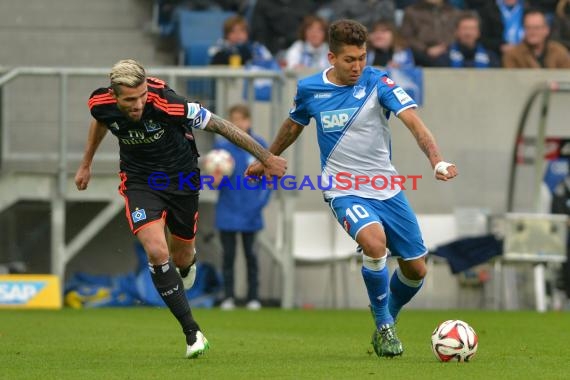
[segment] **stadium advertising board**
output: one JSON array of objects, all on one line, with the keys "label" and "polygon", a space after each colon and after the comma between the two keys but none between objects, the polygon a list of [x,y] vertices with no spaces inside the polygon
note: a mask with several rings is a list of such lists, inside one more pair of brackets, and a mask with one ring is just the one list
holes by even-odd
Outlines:
[{"label": "stadium advertising board", "polygon": [[62,306],[62,298],[59,278],[54,275],[0,275],[0,308],[37,309],[60,309]]}]

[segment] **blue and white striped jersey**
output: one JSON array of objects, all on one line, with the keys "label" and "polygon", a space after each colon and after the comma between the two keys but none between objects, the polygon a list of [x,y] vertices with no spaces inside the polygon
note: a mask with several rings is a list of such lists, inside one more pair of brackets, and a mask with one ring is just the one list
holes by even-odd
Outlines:
[{"label": "blue and white striped jersey", "polygon": [[417,107],[416,103],[406,92],[387,76],[386,72],[367,66],[355,85],[337,85],[329,81],[326,75],[329,69],[299,81],[294,105],[289,116],[294,122],[305,126],[309,124],[311,118],[315,118],[316,123],[321,165],[322,185],[327,189],[330,175],[333,180],[333,186],[323,192],[326,199],[347,195],[384,200],[392,197],[400,191],[399,187],[392,188],[388,186],[382,190],[375,189],[369,184],[347,190],[338,189],[334,186],[336,175],[340,173],[349,173],[353,177],[358,175],[370,178],[381,175],[389,179],[398,174],[391,162],[391,137],[388,121],[390,113],[398,114],[406,109]]}]

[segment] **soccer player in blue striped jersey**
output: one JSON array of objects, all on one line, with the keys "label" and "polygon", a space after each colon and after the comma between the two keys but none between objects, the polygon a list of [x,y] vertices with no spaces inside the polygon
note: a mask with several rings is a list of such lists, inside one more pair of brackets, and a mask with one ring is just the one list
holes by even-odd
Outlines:
[{"label": "soccer player in blue striped jersey", "polygon": [[[366,66],[366,44],[368,36],[366,28],[358,22],[344,19],[332,23],[329,29],[329,61],[332,67],[299,81],[293,107],[270,148],[272,154],[279,155],[297,139],[311,118],[315,118],[323,179],[334,178],[339,174],[371,178],[381,175],[391,179],[398,174],[391,162],[390,131],[387,121],[391,114],[396,115],[411,132],[433,168],[435,178],[446,182],[457,175],[456,165],[444,161],[433,136],[415,111],[417,106],[413,99],[381,70]],[[364,183],[357,186],[328,186],[324,182],[324,197],[338,221],[363,250],[362,274],[370,301],[370,306],[376,325],[371,341],[377,356],[393,357],[403,354],[403,347],[397,336],[394,323],[400,310],[419,291],[426,273],[425,257],[426,251],[416,217],[399,186],[390,186],[378,191],[379,184]],[[390,278],[386,262],[388,249],[397,259],[399,266]],[[248,175],[261,175],[263,168],[259,163],[254,163],[246,170]]]}]

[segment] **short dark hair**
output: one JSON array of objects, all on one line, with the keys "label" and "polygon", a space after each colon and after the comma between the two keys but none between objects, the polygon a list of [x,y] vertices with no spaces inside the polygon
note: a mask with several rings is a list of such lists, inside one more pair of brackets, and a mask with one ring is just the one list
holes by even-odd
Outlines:
[{"label": "short dark hair", "polygon": [[360,47],[366,44],[368,37],[368,32],[366,27],[360,23],[354,20],[342,19],[332,23],[329,28],[329,46],[331,53],[338,54],[344,45],[351,45]]}]

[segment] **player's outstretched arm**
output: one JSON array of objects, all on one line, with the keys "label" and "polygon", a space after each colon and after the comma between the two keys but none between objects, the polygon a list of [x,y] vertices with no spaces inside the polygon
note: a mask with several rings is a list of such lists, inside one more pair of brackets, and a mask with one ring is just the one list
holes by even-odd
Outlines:
[{"label": "player's outstretched arm", "polygon": [[104,124],[94,119],[93,119],[90,126],[86,146],[83,157],[75,176],[75,183],[79,191],[86,189],[91,176],[91,166],[95,153],[108,130]]},{"label": "player's outstretched arm", "polygon": [[250,135],[243,131],[232,123],[214,114],[213,113],[204,130],[217,133],[225,137],[230,141],[240,147],[246,150],[259,160],[263,166],[263,171],[266,176],[276,176],[280,178],[285,175],[287,167],[287,161],[283,158],[273,154],[262,146],[254,139]]},{"label": "player's outstretched arm", "polygon": [[434,170],[434,174],[437,179],[440,180],[446,181],[455,177],[458,173],[455,165],[444,161],[438,147],[434,137],[414,109],[408,109],[401,112],[398,116],[411,132],[416,140],[419,146],[429,160]]},{"label": "player's outstretched arm", "polygon": [[[268,150],[275,155],[279,155],[287,149],[299,136],[302,133],[304,126],[296,123],[288,117],[283,123],[276,137]],[[247,167],[245,174],[249,176],[259,176],[263,174],[263,166],[258,162],[254,162]]]}]

